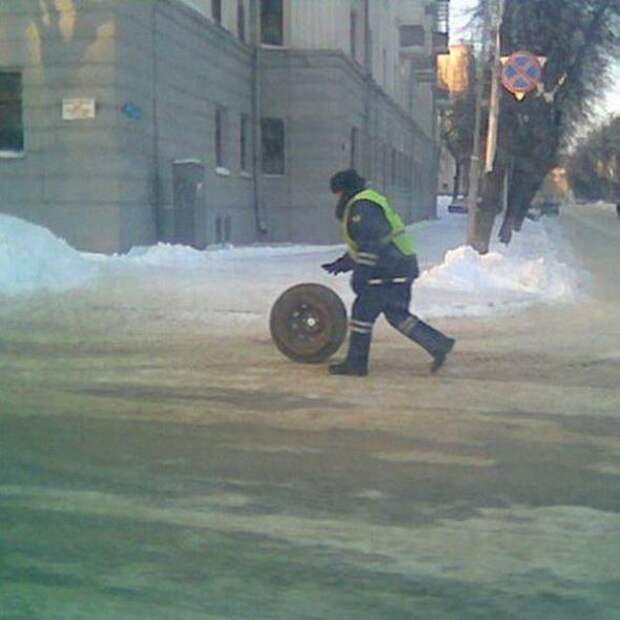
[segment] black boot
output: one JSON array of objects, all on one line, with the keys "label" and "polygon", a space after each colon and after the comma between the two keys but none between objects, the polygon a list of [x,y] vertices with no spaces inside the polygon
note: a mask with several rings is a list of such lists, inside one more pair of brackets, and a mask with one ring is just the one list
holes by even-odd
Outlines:
[{"label": "black boot", "polygon": [[414,324],[413,320],[408,320],[407,324],[403,324],[402,333],[424,348],[433,358],[433,362],[430,369],[431,373],[437,372],[444,363],[447,356],[453,348],[456,341],[452,338],[446,336],[421,320],[417,319]]},{"label": "black boot", "polygon": [[343,362],[331,364],[328,369],[330,374],[335,375],[339,375],[358,376],[362,377],[368,375],[368,360],[371,338],[371,334],[362,334],[351,330],[348,354]]},{"label": "black boot", "polygon": [[452,350],[457,340],[449,337],[443,336],[444,340],[441,349],[433,354],[433,362],[431,365],[430,372],[434,374],[439,370],[444,363],[447,356]]}]

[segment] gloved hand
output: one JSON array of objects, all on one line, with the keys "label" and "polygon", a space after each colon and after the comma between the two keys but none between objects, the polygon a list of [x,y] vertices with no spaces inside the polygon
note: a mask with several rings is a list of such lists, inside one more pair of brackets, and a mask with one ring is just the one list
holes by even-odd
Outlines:
[{"label": "gloved hand", "polygon": [[334,262],[322,264],[321,266],[327,273],[335,275],[346,272],[351,271],[354,265],[354,262],[351,257],[347,254],[345,254],[335,261]]}]

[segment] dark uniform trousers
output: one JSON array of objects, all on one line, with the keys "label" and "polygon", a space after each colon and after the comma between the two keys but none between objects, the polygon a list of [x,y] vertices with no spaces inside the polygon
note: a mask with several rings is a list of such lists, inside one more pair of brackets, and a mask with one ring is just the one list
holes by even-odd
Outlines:
[{"label": "dark uniform trousers", "polygon": [[357,296],[353,305],[350,326],[350,337],[348,361],[355,369],[365,369],[367,365],[374,323],[382,312],[389,324],[401,333],[422,347],[433,356],[444,354],[450,340],[429,325],[410,313],[412,279],[395,278],[396,282],[390,281],[374,284],[370,283],[362,288],[356,287]]},{"label": "dark uniform trousers", "polygon": [[408,279],[402,283],[395,283],[391,282],[373,285],[369,284],[359,292],[354,302],[352,310],[352,323],[360,323],[367,327],[371,327],[382,312],[390,324],[400,331],[402,325],[409,321],[415,322],[417,320],[409,311],[411,295],[412,280]]}]

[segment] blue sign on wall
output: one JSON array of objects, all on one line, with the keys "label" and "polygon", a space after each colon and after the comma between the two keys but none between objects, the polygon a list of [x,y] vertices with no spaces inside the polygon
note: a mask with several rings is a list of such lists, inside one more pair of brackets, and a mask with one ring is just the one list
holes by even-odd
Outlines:
[{"label": "blue sign on wall", "polygon": [[121,110],[123,114],[127,117],[132,120],[139,120],[143,117],[143,113],[142,108],[138,105],[131,102],[127,102],[122,106]]}]

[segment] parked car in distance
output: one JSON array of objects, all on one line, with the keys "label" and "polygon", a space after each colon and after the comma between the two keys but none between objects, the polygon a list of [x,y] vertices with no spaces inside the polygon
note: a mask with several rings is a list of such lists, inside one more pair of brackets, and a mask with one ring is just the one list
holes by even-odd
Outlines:
[{"label": "parked car in distance", "polygon": [[448,213],[468,213],[468,209],[466,199],[467,198],[463,196],[459,196],[454,200],[452,201],[448,207]]}]

